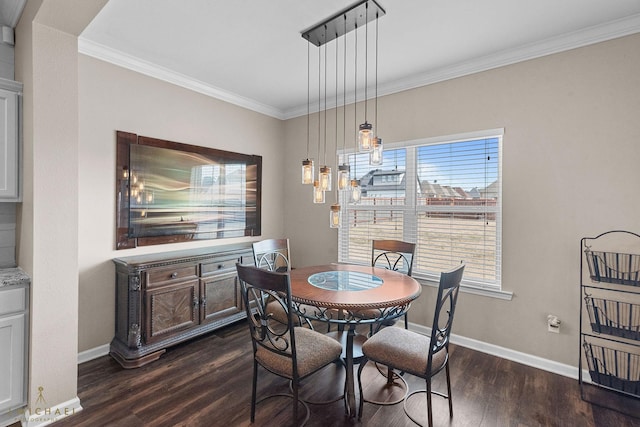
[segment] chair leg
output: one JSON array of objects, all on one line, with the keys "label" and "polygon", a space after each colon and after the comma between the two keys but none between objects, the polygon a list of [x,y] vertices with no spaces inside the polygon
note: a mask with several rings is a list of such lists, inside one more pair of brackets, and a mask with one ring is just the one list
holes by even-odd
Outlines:
[{"label": "chair leg", "polygon": [[431,427],[433,426],[432,413],[432,396],[431,383],[431,379],[429,378],[430,379],[426,379],[426,390],[427,398],[428,426]]},{"label": "chair leg", "polygon": [[251,422],[252,424],[255,420],[256,401],[257,385],[258,364],[257,363],[254,358],[253,375],[252,387],[251,410],[251,414],[250,416]]},{"label": "chair leg", "polygon": [[294,378],[293,383],[292,381],[293,397],[293,416],[294,424],[296,424],[297,426],[298,420],[298,409],[299,387],[299,380],[298,380]]},{"label": "chair leg", "polygon": [[359,397],[360,397],[359,402],[358,416],[358,420],[362,420],[361,419],[363,413],[364,399],[362,383],[361,379],[361,375],[364,367],[368,361],[366,359],[362,361],[361,362],[358,368],[357,379],[358,379]]},{"label": "chair leg", "polygon": [[451,386],[450,375],[448,361],[445,368],[447,384],[448,400],[450,416],[451,419],[453,416],[452,397]]},{"label": "chair leg", "polygon": [[404,321],[405,329],[409,330],[408,325],[408,314],[405,313],[404,317]]}]

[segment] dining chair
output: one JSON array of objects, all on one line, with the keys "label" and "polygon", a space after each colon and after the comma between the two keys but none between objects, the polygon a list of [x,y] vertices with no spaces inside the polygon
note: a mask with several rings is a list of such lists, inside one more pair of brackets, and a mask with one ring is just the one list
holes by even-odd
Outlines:
[{"label": "dining chair", "polygon": [[271,271],[283,272],[290,271],[291,267],[289,239],[287,238],[282,238],[278,239],[268,239],[252,243],[252,245],[255,267],[262,268]]},{"label": "dining chair", "polygon": [[[300,381],[339,359],[343,348],[337,341],[311,329],[296,326],[292,312],[292,307],[290,277],[288,272],[279,273],[237,263],[236,266],[241,286],[243,301],[246,309],[253,350],[253,372],[250,422],[255,422],[255,412],[257,404],[271,397],[284,396],[293,398],[293,422],[298,425],[298,402],[306,408],[306,417],[300,425],[304,425],[309,418],[309,409],[306,403],[298,397]],[[292,395],[280,393],[269,395],[257,401],[258,366],[262,366],[267,371],[291,381]],[[286,325],[274,320],[270,311],[267,307],[267,301],[277,302],[286,314],[287,320]]]},{"label": "dining chair", "polygon": [[[414,391],[405,396],[403,405],[406,415],[416,424],[421,425],[407,410],[407,400],[416,393],[427,393],[427,414],[429,427],[433,426],[432,407],[432,393],[448,399],[450,418],[454,417],[451,396],[451,385],[449,367],[449,341],[460,285],[465,265],[461,265],[449,271],[441,273],[430,337],[406,329],[398,328],[384,328],[371,337],[364,343],[362,348],[366,361],[361,364],[358,370],[358,383],[360,391],[360,400],[359,417],[362,416],[364,399],[361,378],[362,370],[368,361],[377,362],[398,370],[423,378],[426,382],[426,390],[420,390]],[[446,371],[447,394],[432,390],[431,379],[442,370]]]},{"label": "dining chair", "polygon": [[[401,272],[411,277],[413,265],[416,244],[398,240],[372,240],[371,265],[375,267],[379,267]],[[408,329],[408,316],[406,312],[403,317],[405,329]],[[384,322],[382,325],[378,325],[378,328],[383,325],[387,326],[396,322]]]},{"label": "dining chair", "polygon": [[[371,251],[371,266],[397,271],[405,274],[411,276],[413,266],[416,244],[398,240],[372,240]],[[383,326],[389,326],[394,325],[396,321],[395,320],[388,320],[375,324],[371,323],[369,335],[372,335]],[[363,310],[354,314],[362,318],[375,318],[379,316],[379,313],[371,310]],[[408,316],[406,311],[403,316],[405,329],[408,329]]]},{"label": "dining chair", "polygon": [[[252,248],[255,266],[268,271],[283,272],[287,272],[291,270],[290,246],[288,238],[280,238],[278,239],[268,239],[252,243]],[[268,307],[272,314],[273,318],[286,325],[287,320],[287,316],[280,305],[274,301],[270,301]],[[308,319],[298,316],[298,325],[305,325],[312,328],[312,324]],[[312,310],[312,307],[300,307],[306,310]]]}]

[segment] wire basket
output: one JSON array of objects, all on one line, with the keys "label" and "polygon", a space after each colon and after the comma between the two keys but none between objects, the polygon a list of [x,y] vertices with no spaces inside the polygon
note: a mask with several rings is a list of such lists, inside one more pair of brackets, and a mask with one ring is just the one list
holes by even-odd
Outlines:
[{"label": "wire basket", "polygon": [[594,382],[623,392],[637,395],[640,394],[640,355],[616,349],[599,346],[585,341],[583,345],[591,378]]},{"label": "wire basket", "polygon": [[640,340],[640,305],[625,302],[585,296],[585,303],[589,316],[591,327],[595,333],[612,335],[629,339]]},{"label": "wire basket", "polygon": [[587,262],[591,279],[598,282],[603,282],[635,286],[640,286],[640,255],[611,252],[592,251],[588,247],[585,252]]}]

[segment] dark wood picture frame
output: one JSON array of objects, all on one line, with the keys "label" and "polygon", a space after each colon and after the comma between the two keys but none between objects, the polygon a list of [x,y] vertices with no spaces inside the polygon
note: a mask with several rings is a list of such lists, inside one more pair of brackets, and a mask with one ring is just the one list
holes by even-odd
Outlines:
[{"label": "dark wood picture frame", "polygon": [[[215,239],[246,236],[257,236],[261,234],[261,208],[262,156],[249,155],[148,137],[122,131],[116,131],[116,249],[125,249],[143,246],[207,239]],[[215,203],[208,204],[198,202],[196,207],[184,206],[192,202],[183,202],[185,191],[189,198],[197,197],[193,182],[184,182],[179,190],[169,190],[161,183],[174,181],[175,175],[190,176],[199,168],[220,171],[227,167],[235,171],[233,177],[241,182],[234,187],[228,174],[221,177],[223,181],[213,184],[195,184],[198,190],[233,188],[233,197],[219,191],[215,196]],[[148,170],[146,186],[143,191],[136,174],[141,169]],[[181,170],[180,162],[194,162],[189,169]],[[145,207],[141,207],[141,197],[137,194],[144,192]],[[188,214],[196,216],[196,220],[185,218]],[[164,158],[162,166],[158,166],[159,158]],[[154,193],[159,201],[155,207]],[[173,176],[169,177],[162,176],[165,172]],[[245,175],[238,175],[238,169]],[[207,182],[213,182],[210,176]],[[243,194],[238,195],[240,188]]]}]

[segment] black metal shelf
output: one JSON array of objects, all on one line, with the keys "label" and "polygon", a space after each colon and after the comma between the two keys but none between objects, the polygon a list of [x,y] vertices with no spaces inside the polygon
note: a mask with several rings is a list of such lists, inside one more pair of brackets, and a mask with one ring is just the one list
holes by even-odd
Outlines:
[{"label": "black metal shelf", "polygon": [[[640,414],[636,409],[640,401],[640,234],[622,230],[612,230],[593,237],[583,237],[580,242],[580,336],[579,379],[582,399],[591,403],[607,407],[640,418]],[[619,240],[638,249],[638,253],[610,251],[614,247]],[[589,374],[590,382],[583,378],[583,360],[585,360]],[[593,392],[594,388],[614,393],[608,396]],[[616,400],[610,396],[619,396],[626,401]]]}]

